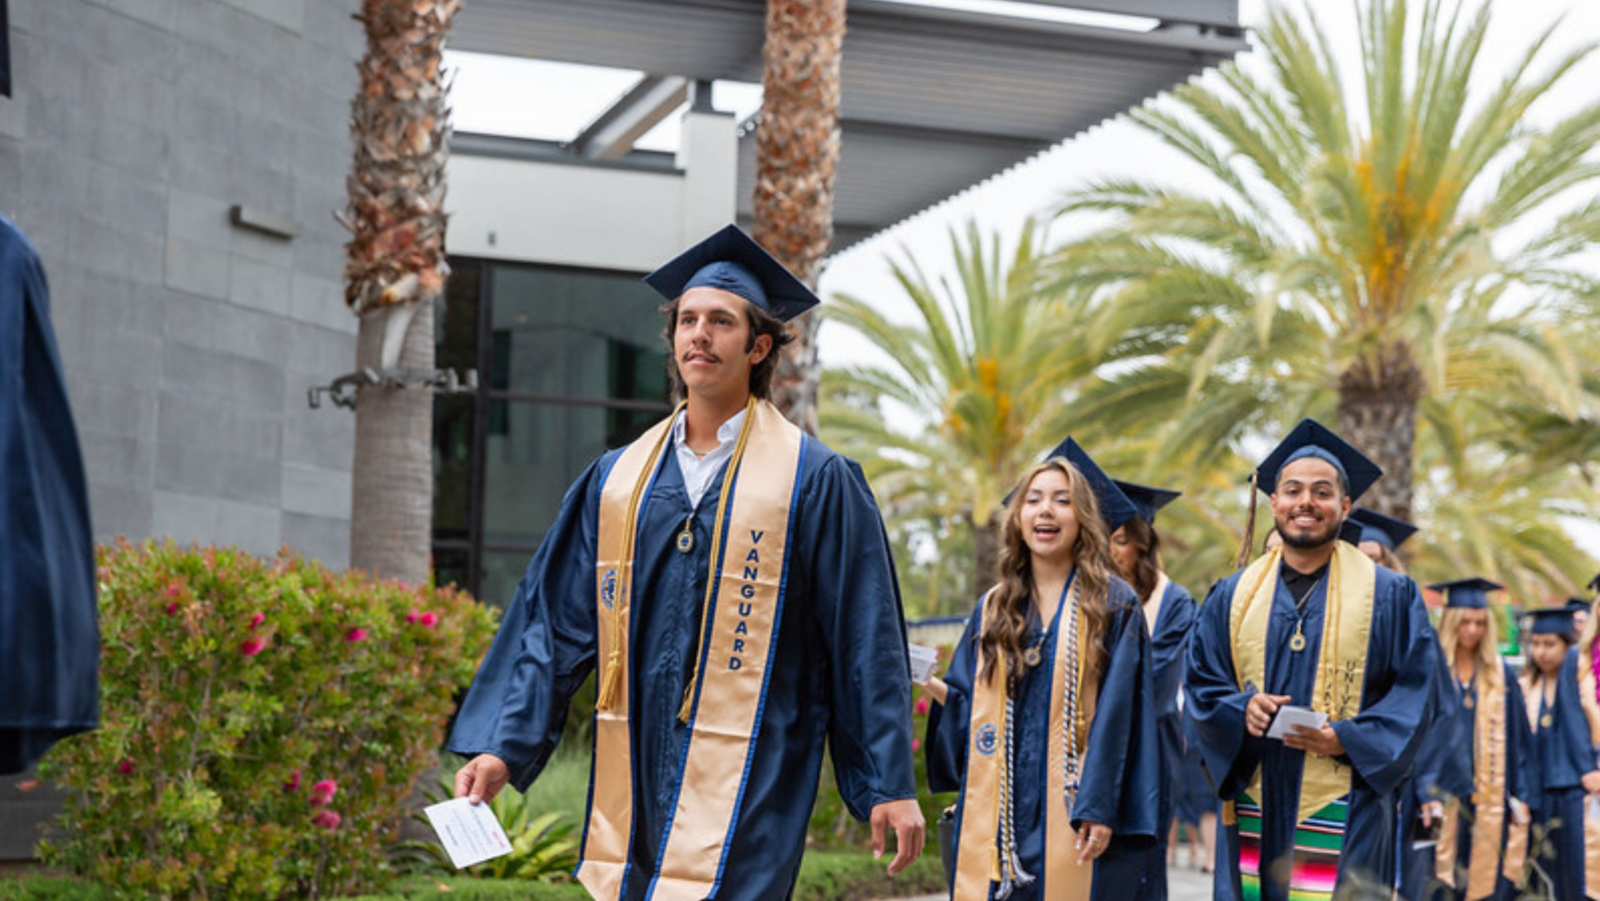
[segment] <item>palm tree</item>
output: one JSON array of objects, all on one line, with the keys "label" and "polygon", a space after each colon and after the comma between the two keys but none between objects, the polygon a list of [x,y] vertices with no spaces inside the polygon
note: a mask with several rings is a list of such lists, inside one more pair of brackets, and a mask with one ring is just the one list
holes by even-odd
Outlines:
[{"label": "palm tree", "polygon": [[[826,315],[861,334],[886,355],[884,363],[832,368],[825,374],[821,430],[831,445],[861,462],[894,529],[908,521],[928,522],[927,535],[954,523],[970,531],[973,554],[966,603],[994,579],[1003,501],[1024,469],[1066,434],[1060,415],[1066,393],[1095,370],[1073,335],[1078,324],[1071,302],[1038,290],[1041,230],[1031,221],[1025,223],[1009,260],[1002,254],[998,235],[985,239],[974,224],[950,236],[958,280],[933,282],[913,258],[891,264],[893,275],[916,310],[917,320],[906,324],[886,319],[874,304],[845,294],[831,299]],[[918,423],[908,431],[894,424],[898,421]],[[880,400],[896,408],[889,417]]]},{"label": "palm tree", "polygon": [[[815,289],[821,261],[833,237],[833,193],[840,143],[839,114],[841,53],[846,19],[846,0],[769,0],[767,5],[762,108],[756,135],[757,176],[754,191],[754,238],[801,279]],[[818,319],[813,314],[794,324],[797,340],[785,351],[772,382],[774,401],[790,420],[813,434],[816,430],[816,399],[820,366],[814,341]]]},{"label": "palm tree", "polygon": [[1490,22],[1487,4],[1471,13],[1430,0],[1412,18],[1407,0],[1356,3],[1363,69],[1356,93],[1349,89],[1315,14],[1274,8],[1259,35],[1264,74],[1233,63],[1131,116],[1196,166],[1204,180],[1180,187],[1139,180],[1104,180],[1068,195],[1062,213],[1110,214],[1108,227],[1059,249],[1053,269],[1061,284],[1095,293],[1094,343],[1124,366],[1085,396],[1080,415],[1138,408],[1143,420],[1162,424],[1159,452],[1184,465],[1213,465],[1242,434],[1280,429],[1302,413],[1336,417],[1338,429],[1386,470],[1365,503],[1402,518],[1412,517],[1419,404],[1477,403],[1479,417],[1497,415],[1488,398],[1516,387],[1532,404],[1570,423],[1595,415],[1597,395],[1584,382],[1585,340],[1600,322],[1600,280],[1579,269],[1575,256],[1600,240],[1600,201],[1574,202],[1600,175],[1591,147],[1600,139],[1600,103],[1540,127],[1528,115],[1593,49],[1587,45],[1545,62],[1548,28],[1491,91],[1470,89]]},{"label": "palm tree", "polygon": [[[355,146],[347,209],[340,217],[353,234],[347,247],[346,300],[359,318],[357,367],[431,372],[434,367],[434,306],[449,272],[445,256],[444,171],[447,157],[448,113],[441,75],[441,48],[461,0],[363,0],[360,16],[367,35],[367,50],[359,65],[361,86],[352,104],[351,128]],[[351,560],[352,566],[418,585],[428,579],[433,478],[431,460],[432,392],[412,384],[406,389],[386,384],[362,386],[358,397],[352,495]]]}]

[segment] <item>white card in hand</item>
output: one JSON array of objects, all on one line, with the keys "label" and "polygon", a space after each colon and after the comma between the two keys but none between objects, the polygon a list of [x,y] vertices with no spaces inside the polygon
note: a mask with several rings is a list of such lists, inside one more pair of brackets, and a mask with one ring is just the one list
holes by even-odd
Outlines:
[{"label": "white card in hand", "polygon": [[926,684],[937,662],[937,650],[933,648],[911,643],[908,646],[911,675],[913,683],[920,685]]},{"label": "white card in hand", "polygon": [[1314,730],[1319,730],[1328,723],[1328,715],[1302,706],[1285,705],[1279,708],[1266,733],[1266,738],[1282,739],[1292,731],[1294,727],[1301,726]]},{"label": "white card in hand", "polygon": [[461,797],[429,806],[424,811],[455,867],[460,869],[510,853],[511,844],[488,803],[472,804],[467,798]]}]

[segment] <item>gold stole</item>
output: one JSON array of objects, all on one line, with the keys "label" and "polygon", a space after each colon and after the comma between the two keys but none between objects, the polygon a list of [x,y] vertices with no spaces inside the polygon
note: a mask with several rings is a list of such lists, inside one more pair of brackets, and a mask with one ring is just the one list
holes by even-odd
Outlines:
[{"label": "gold stole", "polygon": [[[1580,699],[1588,722],[1592,745],[1600,749],[1600,705],[1596,699],[1596,687],[1592,659],[1592,640],[1589,647],[1581,646],[1577,662]],[[1591,814],[1591,803],[1586,798],[1584,827],[1585,839],[1585,853],[1586,891],[1587,897],[1600,898],[1600,819]]]},{"label": "gold stole", "polygon": [[[952,901],[986,901],[992,883],[1002,878],[999,843],[1002,767],[1006,744],[1007,666],[1003,657],[997,661],[988,680],[977,675],[981,660],[974,667],[962,818]],[[1061,622],[1078,591],[1076,577],[1057,615],[1050,698],[1047,775],[1044,813],[1046,825],[1044,882],[1040,896],[1045,901],[1087,901],[1092,887],[1093,866],[1076,866],[1078,833],[1072,827],[1066,808],[1065,690],[1068,664],[1066,629]],[[1089,727],[1095,713],[1098,685],[1084,685],[1083,671],[1088,637],[1086,619],[1080,605],[1077,624],[1079,668],[1071,677],[1078,683],[1080,713],[1076,730],[1080,759],[1086,755]],[[987,602],[994,589],[985,598],[985,618],[988,614]]]},{"label": "gold stole", "polygon": [[[736,450],[725,471],[710,551],[715,577],[707,580],[698,665],[684,702],[690,731],[675,813],[667,829],[651,896],[664,901],[707,898],[719,880],[728,839],[737,823],[749,755],[753,749],[781,607],[791,510],[804,436],[769,403],[751,398]],[[619,899],[627,872],[633,817],[628,641],[637,514],[670,439],[673,417],[666,418],[621,452],[607,475],[601,493],[596,561],[596,582],[601,690],[596,709],[592,799],[577,877],[597,900]]]},{"label": "gold stole", "polygon": [[[1347,719],[1359,712],[1374,603],[1376,566],[1352,544],[1337,542],[1328,570],[1322,633],[1311,706],[1336,722]],[[1236,676],[1242,691],[1248,682],[1265,689],[1268,629],[1277,588],[1282,549],[1277,547],[1251,564],[1241,576],[1231,599],[1230,630]],[[1303,823],[1311,814],[1350,792],[1351,778],[1332,757],[1306,753],[1295,824]],[[1261,771],[1258,766],[1247,789],[1251,796],[1264,802]],[[1270,653],[1288,653],[1287,648],[1273,648]]]},{"label": "gold stole", "polygon": [[[1494,893],[1499,872],[1515,883],[1520,880],[1527,855],[1528,826],[1511,823],[1507,832],[1504,860],[1501,860],[1501,838],[1507,812],[1507,722],[1506,685],[1496,687],[1481,679],[1474,715],[1476,745],[1474,749],[1474,818],[1471,828],[1471,854],[1465,901],[1477,901]],[[1435,849],[1435,867],[1438,878],[1451,888],[1455,888],[1460,801],[1453,801],[1446,806],[1439,841]]]},{"label": "gold stole", "polygon": [[1156,626],[1164,603],[1164,597],[1170,581],[1166,574],[1158,571],[1158,577],[1150,597],[1146,599],[1142,606],[1142,610],[1146,621],[1148,634],[1154,639]]}]

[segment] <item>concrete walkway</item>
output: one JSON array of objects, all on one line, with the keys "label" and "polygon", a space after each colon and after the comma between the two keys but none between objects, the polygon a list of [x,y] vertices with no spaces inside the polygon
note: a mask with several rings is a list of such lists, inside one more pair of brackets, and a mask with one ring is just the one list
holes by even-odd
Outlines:
[{"label": "concrete walkway", "polygon": [[[1186,858],[1187,854],[1179,856],[1180,865],[1168,869],[1168,893],[1169,901],[1212,901],[1212,874],[1204,874],[1181,864]],[[905,901],[948,901],[948,896],[942,895],[919,896]]]}]

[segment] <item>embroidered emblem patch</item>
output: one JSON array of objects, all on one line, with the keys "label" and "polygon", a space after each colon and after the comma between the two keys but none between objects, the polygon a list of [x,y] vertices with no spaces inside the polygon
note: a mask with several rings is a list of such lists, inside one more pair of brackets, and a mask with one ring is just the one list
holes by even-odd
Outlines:
[{"label": "embroidered emblem patch", "polygon": [[997,727],[992,723],[986,723],[980,727],[976,735],[975,744],[979,753],[985,756],[992,756],[997,748]]},{"label": "embroidered emblem patch", "polygon": [[616,589],[616,578],[617,574],[615,568],[606,572],[602,578],[601,587],[601,601],[607,609],[613,609]]}]

